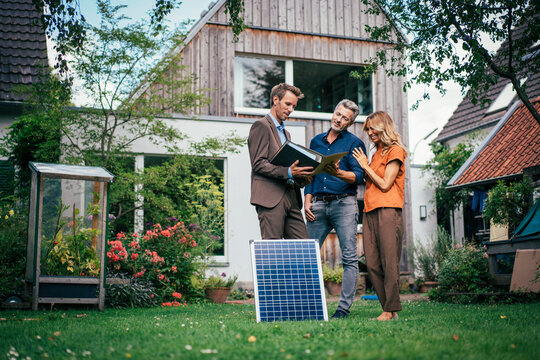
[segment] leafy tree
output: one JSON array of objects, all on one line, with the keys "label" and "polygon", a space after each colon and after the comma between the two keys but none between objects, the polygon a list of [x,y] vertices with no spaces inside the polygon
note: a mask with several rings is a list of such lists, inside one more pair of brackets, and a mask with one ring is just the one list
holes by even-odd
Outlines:
[{"label": "leafy tree", "polygon": [[0,154],[9,158],[17,169],[15,182],[16,196],[24,201],[28,199],[31,174],[28,165],[28,161],[51,162],[56,162],[60,159],[62,148],[61,138],[62,134],[62,124],[70,115],[70,111],[67,107],[70,103],[71,90],[69,82],[64,81],[50,74],[49,70],[44,68],[40,72],[39,81],[33,84],[30,89],[19,87],[16,91],[26,93],[28,97],[24,104],[23,115],[8,127],[8,132],[0,141]]},{"label": "leafy tree", "polygon": [[[35,147],[50,156],[47,161],[57,161],[61,155],[61,162],[103,166],[116,175],[116,180],[111,186],[111,209],[117,219],[113,231],[132,229],[133,211],[144,206],[146,211],[157,216],[165,213],[182,215],[182,202],[164,199],[159,181],[165,178],[179,176],[178,181],[182,180],[186,172],[180,167],[174,171],[165,163],[158,171],[160,178],[154,175],[154,171],[134,172],[133,144],[138,140],[150,141],[168,148],[172,154],[193,153],[209,156],[217,156],[227,152],[234,152],[245,140],[232,133],[219,138],[208,138],[181,151],[179,147],[180,142],[189,142],[189,136],[167,125],[162,118],[171,113],[185,113],[190,109],[210,101],[202,93],[203,89],[192,91],[194,76],[181,66],[175,65],[179,62],[176,56],[170,56],[157,64],[157,57],[182,37],[177,30],[172,32],[164,30],[157,35],[152,33],[151,23],[137,22],[120,27],[120,22],[126,19],[117,13],[123,6],[111,6],[109,1],[98,0],[102,20],[99,28],[85,25],[87,37],[84,48],[70,47],[73,58],[71,68],[76,76],[81,79],[86,90],[91,107],[82,109],[68,108],[71,82],[60,81],[51,75],[31,90],[37,100],[28,115],[32,120],[33,127],[28,126],[28,121],[18,123],[8,135],[7,151],[17,160],[20,167],[27,169],[27,160],[36,160],[36,151],[30,151]],[[210,165],[201,161],[191,163],[200,165],[199,175],[211,174]],[[135,87],[140,84],[152,84],[148,91]],[[28,151],[27,157],[17,153],[17,149]],[[50,114],[48,118],[42,116],[47,110]],[[160,211],[150,211],[153,207]],[[187,167],[191,172],[194,167]],[[142,196],[144,202],[138,201]]]},{"label": "leafy tree", "polygon": [[[42,14],[41,19],[42,24],[47,36],[54,40],[56,52],[57,50],[56,67],[63,73],[67,73],[68,67],[67,54],[74,49],[80,50],[84,48],[87,37],[88,28],[86,25],[86,20],[80,9],[80,0],[32,0],[38,11]],[[153,37],[165,29],[163,23],[165,18],[174,8],[179,6],[182,2],[178,0],[155,0],[154,6],[150,13],[149,27]],[[243,12],[244,0],[228,0],[226,4],[226,10],[230,15],[230,22],[236,41],[241,32],[245,27],[243,20]]]},{"label": "leafy tree", "polygon": [[453,150],[437,141],[430,144],[434,157],[424,166],[424,171],[430,174],[431,178],[428,182],[429,185],[435,188],[435,196],[437,216],[437,222],[448,231],[450,230],[450,216],[454,210],[458,208],[469,196],[467,190],[463,189],[455,191],[451,191],[446,188],[447,183],[471,155],[474,150],[474,146],[471,139],[467,142],[458,144]]},{"label": "leafy tree", "polygon": [[[376,71],[378,66],[384,66],[389,75],[411,76],[405,81],[404,89],[410,88],[412,83],[423,84],[433,84],[441,93],[445,94],[445,82],[452,80],[460,85],[464,94],[468,91],[474,104],[481,100],[482,105],[489,101],[485,98],[488,89],[501,78],[509,79],[520,98],[536,120],[540,123],[540,114],[531,104],[525,85],[519,82],[523,77],[540,72],[540,61],[538,41],[540,34],[540,2],[527,0],[407,0],[363,0],[369,14],[379,14],[383,11],[387,14],[390,21],[382,26],[366,27],[372,39],[384,42],[389,45],[381,45],[372,60],[371,72]],[[498,57],[486,47],[486,38],[494,42],[503,42]],[[395,34],[395,26],[404,30],[411,39],[410,44],[405,37]],[[515,36],[518,28],[523,31],[521,36]]]}]

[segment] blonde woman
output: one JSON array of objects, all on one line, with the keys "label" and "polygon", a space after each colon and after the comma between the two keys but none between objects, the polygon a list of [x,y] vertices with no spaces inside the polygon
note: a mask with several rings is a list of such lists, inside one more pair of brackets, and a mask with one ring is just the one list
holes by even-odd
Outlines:
[{"label": "blonde woman", "polygon": [[353,152],[353,156],[365,172],[366,188],[364,199],[363,234],[364,250],[366,257],[367,269],[383,310],[382,314],[376,318],[380,321],[398,320],[398,313],[402,308],[399,295],[399,263],[401,255],[403,231],[402,210],[404,199],[405,171],[405,161],[407,152],[401,140],[400,135],[396,132],[394,123],[388,114],[382,111],[378,111],[368,116],[363,128],[376,149],[370,163],[361,149],[357,147]]}]

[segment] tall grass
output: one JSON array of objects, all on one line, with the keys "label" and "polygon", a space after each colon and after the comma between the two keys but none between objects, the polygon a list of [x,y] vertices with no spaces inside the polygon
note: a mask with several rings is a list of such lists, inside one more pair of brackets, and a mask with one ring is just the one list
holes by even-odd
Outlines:
[{"label": "tall grass", "polygon": [[[0,313],[0,356],[9,358],[94,359],[249,359],[410,359],[537,359],[539,354],[540,324],[540,304],[486,305],[473,305],[469,306],[418,301],[406,303],[398,321],[380,322],[371,319],[380,314],[380,306],[376,302],[358,301],[353,305],[350,318],[326,322],[320,321],[256,323],[254,305],[209,304],[189,305],[184,307],[116,310],[108,309],[103,313],[88,309],[41,311],[5,311]],[[335,302],[328,305],[330,315],[335,309]],[[9,355],[10,351],[19,356]]]}]

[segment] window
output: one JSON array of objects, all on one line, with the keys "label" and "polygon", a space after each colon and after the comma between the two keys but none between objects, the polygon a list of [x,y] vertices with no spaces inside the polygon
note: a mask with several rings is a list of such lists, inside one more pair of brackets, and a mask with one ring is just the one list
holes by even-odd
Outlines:
[{"label": "window", "polygon": [[267,109],[271,107],[270,96],[271,90],[274,85],[285,81],[285,61],[279,60],[263,59],[247,57],[237,57],[235,60],[235,107],[260,108],[265,108]]},{"label": "window", "polygon": [[236,56],[235,61],[235,111],[248,114],[265,114],[270,107],[270,93],[273,86],[281,82],[287,82],[300,88],[305,95],[304,99],[300,100],[295,112],[296,117],[328,119],[339,101],[345,98],[351,99],[357,103],[360,109],[360,115],[367,115],[373,111],[373,92],[372,79],[356,79],[350,76],[352,71],[362,71],[362,67],[358,66],[295,60],[285,60],[244,56]]},{"label": "window", "polygon": [[359,68],[355,66],[340,65],[325,63],[318,63],[293,60],[293,69],[294,73],[293,80],[294,85],[300,88],[306,97],[299,102],[296,111],[301,111],[333,113],[335,105],[343,99],[350,99],[354,101],[358,104],[361,115],[369,115],[372,111],[371,80],[367,79],[359,80],[351,77],[350,73]]},{"label": "window", "polygon": [[144,155],[144,165],[145,171],[156,171],[153,177],[160,179],[155,183],[149,182],[145,186],[148,190],[152,191],[157,195],[153,203],[145,198],[144,215],[145,228],[154,223],[166,220],[169,222],[182,221],[187,225],[201,227],[208,231],[208,234],[217,238],[222,245],[213,251],[213,256],[225,256],[225,217],[224,180],[225,160],[191,155],[179,155],[174,157],[159,155]]}]

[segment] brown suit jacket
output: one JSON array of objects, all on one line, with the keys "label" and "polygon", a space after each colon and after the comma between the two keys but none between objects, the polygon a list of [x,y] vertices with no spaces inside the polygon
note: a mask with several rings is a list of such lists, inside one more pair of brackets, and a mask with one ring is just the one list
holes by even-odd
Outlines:
[{"label": "brown suit jacket", "polygon": [[[252,169],[251,176],[251,197],[250,201],[252,205],[259,205],[268,208],[273,208],[280,202],[284,194],[287,190],[288,168],[271,164],[270,161],[281,146],[281,142],[277,129],[269,115],[266,116],[256,121],[251,127],[248,139],[248,145]],[[295,190],[298,202],[302,208],[302,200],[299,186],[295,185]],[[285,130],[286,138],[290,139],[289,131]]]}]

